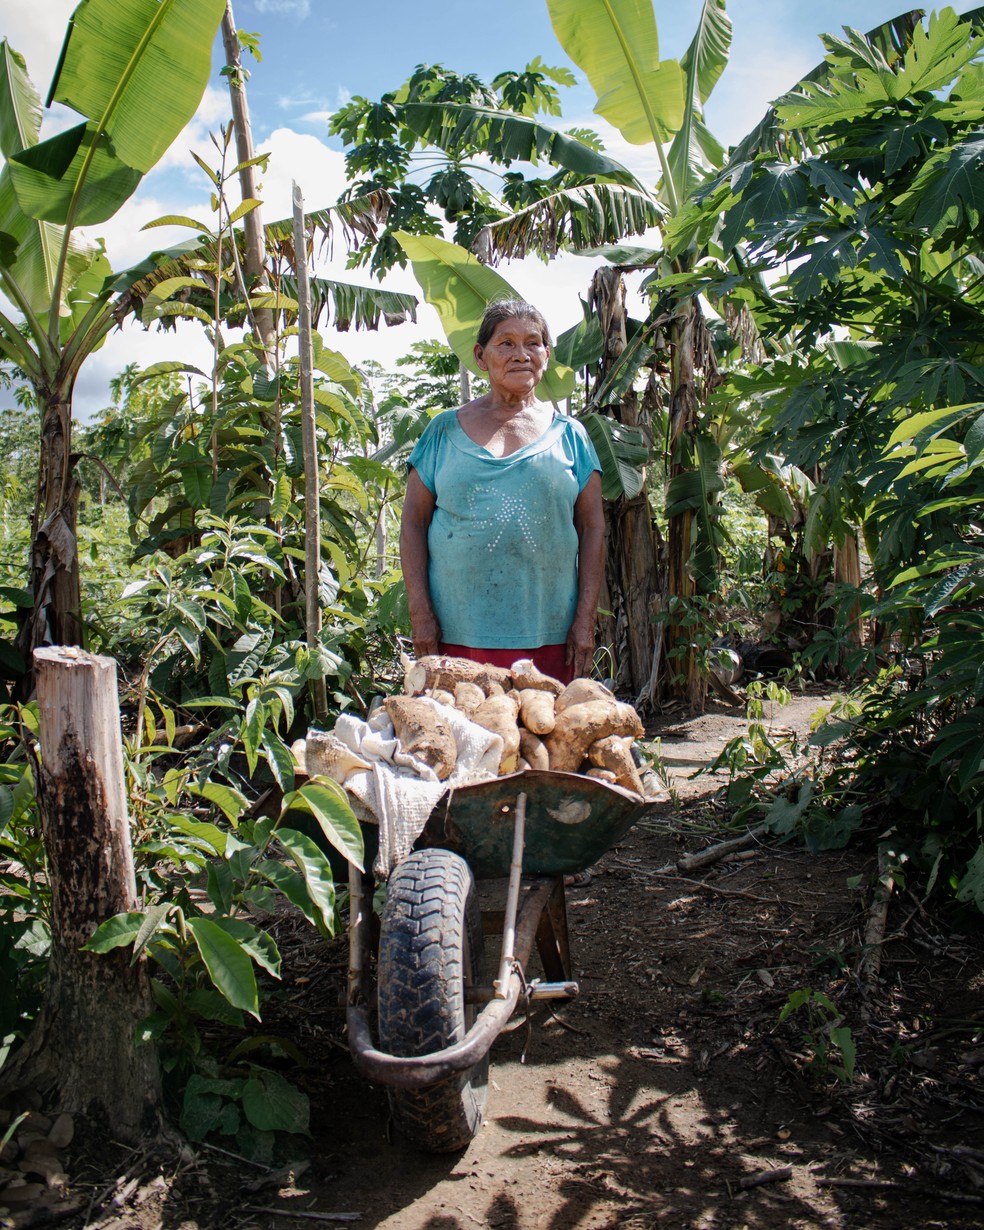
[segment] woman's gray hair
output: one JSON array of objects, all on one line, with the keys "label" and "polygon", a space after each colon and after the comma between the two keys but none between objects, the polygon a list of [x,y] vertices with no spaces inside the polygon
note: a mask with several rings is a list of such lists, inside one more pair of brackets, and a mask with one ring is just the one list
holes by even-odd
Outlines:
[{"label": "woman's gray hair", "polygon": [[516,319],[531,321],[540,332],[544,343],[548,348],[553,345],[548,325],[542,313],[530,303],[518,298],[495,300],[486,307],[476,340],[478,345],[484,347],[490,340],[497,326],[505,320]]}]

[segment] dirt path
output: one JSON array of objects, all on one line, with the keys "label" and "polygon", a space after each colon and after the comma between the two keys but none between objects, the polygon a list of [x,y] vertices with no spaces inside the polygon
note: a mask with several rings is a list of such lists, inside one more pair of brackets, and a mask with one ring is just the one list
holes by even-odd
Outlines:
[{"label": "dirt path", "polygon": [[[569,890],[569,913],[581,998],[554,1010],[542,1009],[494,1046],[487,1119],[476,1140],[458,1157],[423,1156],[388,1133],[386,1096],[357,1080],[343,1052],[333,1049],[323,1082],[313,1166],[279,1207],[361,1213],[358,1225],[418,1230],[650,1227],[975,1225],[981,1220],[980,1163],[945,1150],[971,1143],[984,1102],[977,1066],[941,1079],[908,1061],[923,1054],[940,1063],[932,1035],[950,1015],[984,1019],[980,948],[971,960],[966,941],[936,936],[930,951],[900,938],[886,950],[879,1000],[866,1005],[852,974],[868,894],[848,886],[848,877],[873,870],[870,849],[811,855],[796,846],[762,848],[692,879],[653,877],[651,870],[713,840],[708,801],[720,780],[688,777],[745,727],[744,718],[720,709],[663,735],[662,747],[680,805],[636,830],[596,868],[591,885]],[[848,1085],[822,1064],[809,1067],[811,1025],[777,1020],[790,994],[805,986],[825,993],[843,1016],[858,1047],[856,1080]],[[823,696],[797,696],[774,720],[804,733]],[[957,1044],[973,1050],[973,1029]],[[753,1186],[774,1170],[785,1177]]]},{"label": "dirt path", "polygon": [[[271,1025],[294,1039],[309,1062],[305,1072],[290,1072],[312,1095],[314,1140],[297,1176],[272,1175],[208,1149],[192,1152],[151,1201],[96,1224],[104,1230],[299,1230],[354,1214],[353,1225],[391,1230],[583,1230],[660,1228],[979,1226],[984,1215],[984,1087],[984,983],[981,940],[945,932],[907,895],[894,906],[877,993],[866,998],[855,973],[874,863],[873,841],[814,856],[797,845],[765,845],[690,877],[654,875],[653,870],[717,839],[726,810],[711,798],[721,779],[688,776],[745,727],[743,718],[723,709],[662,731],[662,747],[677,798],[603,859],[589,885],[567,890],[579,999],[535,1014],[494,1045],[485,1125],[460,1155],[422,1155],[390,1131],[386,1095],[356,1077],[346,1050],[341,1006],[346,956],[342,944],[314,945],[300,928],[281,1014]],[[858,1051],[853,1082],[838,1078],[827,1030],[846,1026]],[[806,694],[775,716],[776,723],[804,732],[823,697]],[[818,1006],[778,1023],[791,994],[807,989],[826,995],[837,1018]]]}]

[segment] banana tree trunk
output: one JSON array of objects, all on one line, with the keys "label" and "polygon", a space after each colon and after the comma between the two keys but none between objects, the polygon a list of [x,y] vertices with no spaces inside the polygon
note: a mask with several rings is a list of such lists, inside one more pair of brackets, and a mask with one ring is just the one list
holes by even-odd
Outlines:
[{"label": "banana tree trunk", "polygon": [[30,585],[34,601],[33,611],[18,635],[18,649],[30,667],[32,650],[45,645],[82,645],[84,641],[76,528],[80,490],[75,461],[71,451],[72,431],[71,402],[60,389],[46,398],[42,414],[38,484],[31,528]]},{"label": "banana tree trunk", "polygon": [[[639,495],[606,503],[606,561],[604,590],[599,606],[608,613],[601,624],[599,640],[610,656],[609,671],[619,692],[630,694],[641,708],[650,708],[653,698],[649,693],[657,635],[654,619],[662,577],[661,547],[644,486]],[[600,387],[606,373],[623,352],[627,341],[624,279],[615,268],[602,268],[595,272],[589,290],[589,302],[598,317],[606,341],[595,388]],[[645,413],[640,414],[637,396],[631,392],[615,410],[618,420],[633,427],[649,428]]]},{"label": "banana tree trunk", "polygon": [[602,607],[611,612],[603,629],[606,643],[610,646],[616,690],[631,694],[639,708],[650,708],[654,698],[649,694],[657,632],[653,617],[658,605],[662,565],[659,540],[646,495],[645,491],[631,499],[623,499],[606,505],[606,591],[601,600]]},{"label": "banana tree trunk", "polygon": [[[694,511],[686,509],[669,517],[667,525],[667,587],[668,591],[667,664],[662,690],[663,698],[681,701],[692,711],[702,710],[706,695],[706,680],[701,671],[693,640],[693,629],[687,617],[697,589],[688,565],[694,533]],[[694,332],[696,313],[694,300],[689,298],[679,303],[670,325],[669,336],[671,351],[671,388],[669,410],[671,459],[668,482],[684,472],[695,460],[694,438],[698,424],[698,402],[696,390]]]}]

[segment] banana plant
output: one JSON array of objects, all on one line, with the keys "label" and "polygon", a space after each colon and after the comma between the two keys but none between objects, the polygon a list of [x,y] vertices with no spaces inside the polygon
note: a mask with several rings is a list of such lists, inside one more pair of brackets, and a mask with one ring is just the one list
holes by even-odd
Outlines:
[{"label": "banana plant", "polygon": [[[703,107],[728,61],[732,29],[723,0],[703,0],[695,34],[682,60],[662,59],[654,9],[635,0],[546,0],[554,30],[565,51],[586,74],[597,96],[595,111],[615,126],[629,143],[655,145],[662,175],[654,190],[664,208],[664,227],[672,224],[702,180],[723,161],[724,151],[704,124]],[[719,484],[708,480],[712,443],[702,426],[698,390],[716,366],[696,295],[686,291],[676,295],[662,291],[650,321],[650,334],[663,329],[670,353],[667,572],[669,619],[665,650],[677,660],[672,676],[661,661],[646,661],[636,652],[631,679],[643,701],[656,701],[655,681],[662,696],[673,694],[695,709],[702,705],[705,685],[698,657],[690,648],[687,608],[699,591],[715,588],[715,540],[710,506]],[[663,273],[681,275],[697,260],[698,251],[681,252],[671,264],[660,251],[656,263]],[[653,352],[640,344],[622,362],[622,378],[634,376],[629,359],[641,365]],[[647,533],[645,520],[635,518],[636,533]],[[662,639],[650,640],[655,655],[661,655]],[[651,599],[659,601],[655,582]]]},{"label": "banana plant", "polygon": [[17,645],[27,663],[30,648],[43,643],[80,643],[82,636],[75,514],[79,493],[72,453],[72,394],[80,368],[114,326],[112,273],[100,246],[82,242],[77,228],[106,221],[116,213],[194,115],[209,79],[212,43],[224,8],[224,0],[163,0],[149,7],[143,0],[82,0],[71,17],[47,103],[58,102],[82,116],[82,123],[42,141],[42,107],[23,60],[5,41],[0,47],[0,145],[5,161],[0,178],[0,285],[21,319],[0,313],[0,353],[32,385],[42,416],[39,479],[32,530],[31,587],[35,604]]}]

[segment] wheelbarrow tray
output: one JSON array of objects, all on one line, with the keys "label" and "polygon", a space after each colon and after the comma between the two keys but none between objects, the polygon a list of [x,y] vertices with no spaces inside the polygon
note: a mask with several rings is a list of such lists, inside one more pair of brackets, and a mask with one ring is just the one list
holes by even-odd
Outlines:
[{"label": "wheelbarrow tray", "polygon": [[516,799],[521,792],[527,795],[525,840],[522,868],[524,875],[551,876],[574,874],[596,863],[630,828],[659,804],[618,787],[580,774],[553,771],[527,770],[451,789],[437,803],[417,844],[421,846],[440,846],[454,851],[466,859],[476,879],[494,879],[508,876],[512,854]]}]

